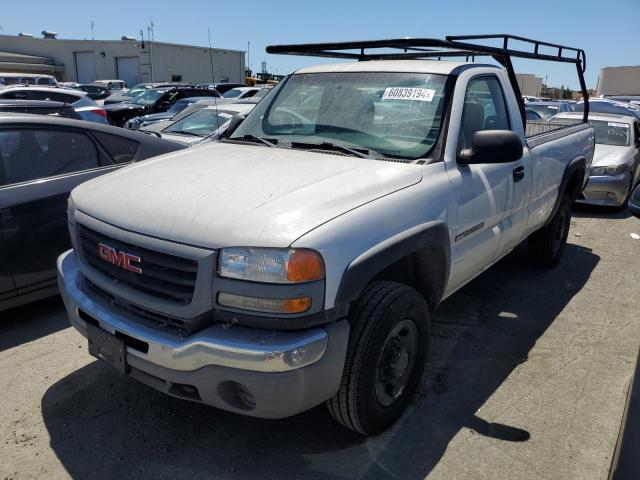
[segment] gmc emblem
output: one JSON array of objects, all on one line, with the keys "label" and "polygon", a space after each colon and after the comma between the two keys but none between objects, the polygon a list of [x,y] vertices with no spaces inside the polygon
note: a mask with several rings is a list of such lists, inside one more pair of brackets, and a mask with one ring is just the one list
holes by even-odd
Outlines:
[{"label": "gmc emblem", "polygon": [[140,274],[142,273],[142,268],[134,264],[141,264],[141,258],[123,251],[116,251],[114,248],[99,242],[98,247],[98,252],[101,259],[118,267]]}]

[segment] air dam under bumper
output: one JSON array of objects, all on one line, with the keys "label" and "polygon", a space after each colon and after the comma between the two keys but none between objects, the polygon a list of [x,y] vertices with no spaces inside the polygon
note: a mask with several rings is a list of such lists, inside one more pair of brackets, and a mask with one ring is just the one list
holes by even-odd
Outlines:
[{"label": "air dam under bumper", "polygon": [[81,275],[74,250],[62,254],[58,260],[58,284],[72,325],[86,337],[87,323],[79,316],[89,317],[103,330],[112,334],[124,335],[148,345],[147,353],[128,345],[126,357],[130,375],[143,383],[173,396],[203,403],[229,411],[264,418],[284,418],[309,409],[334,395],[338,390],[344,364],[349,333],[348,321],[343,320],[318,328],[301,331],[269,331],[237,326],[215,325],[188,337],[183,337],[143,325],[126,312],[86,293],[79,287]]}]

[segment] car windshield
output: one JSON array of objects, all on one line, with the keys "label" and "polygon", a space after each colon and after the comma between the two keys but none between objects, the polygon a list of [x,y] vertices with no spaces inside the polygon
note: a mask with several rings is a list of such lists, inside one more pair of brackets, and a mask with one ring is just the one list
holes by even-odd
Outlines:
[{"label": "car windshield", "polygon": [[121,94],[127,96],[131,97],[135,97],[143,92],[148,89],[145,86],[137,85],[125,92],[121,92]]},{"label": "car windshield", "polygon": [[241,95],[244,91],[245,90],[236,89],[233,89],[229,90],[223,94],[223,97],[228,98],[235,98]]},{"label": "car windshield", "polygon": [[249,137],[266,137],[279,147],[335,149],[356,154],[358,149],[364,150],[361,154],[411,159],[423,157],[429,153],[435,144],[440,132],[445,101],[444,90],[447,76],[421,73],[373,72],[332,72],[311,74],[295,74],[279,84],[268,102],[260,102],[233,134],[231,140]]},{"label": "car windshield", "polygon": [[176,122],[163,131],[167,133],[173,133],[185,135],[192,135],[202,137],[206,137],[212,134],[221,126],[228,122],[234,116],[234,112],[211,109],[203,109],[197,111],[190,115]]},{"label": "car windshield", "polygon": [[180,100],[175,102],[173,106],[167,111],[167,114],[175,115],[183,110],[193,102],[192,100]]},{"label": "car windshield", "polygon": [[138,95],[129,102],[139,105],[151,105],[155,103],[166,91],[151,89],[149,89]]},{"label": "car windshield", "polygon": [[527,108],[532,110],[539,114],[539,115],[545,119],[548,119],[555,115],[559,113],[561,107],[557,104],[536,104],[528,103]]}]

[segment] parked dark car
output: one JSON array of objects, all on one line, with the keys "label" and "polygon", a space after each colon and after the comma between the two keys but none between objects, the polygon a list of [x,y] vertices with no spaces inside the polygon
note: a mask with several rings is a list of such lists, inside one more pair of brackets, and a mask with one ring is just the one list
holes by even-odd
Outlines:
[{"label": "parked dark car", "polygon": [[108,121],[113,125],[120,126],[124,126],[127,120],[139,116],[166,111],[172,107],[176,101],[184,98],[197,96],[212,97],[220,97],[220,94],[214,90],[191,86],[185,87],[158,88],[149,89],[127,102],[109,105],[105,105]]},{"label": "parked dark car", "polygon": [[136,161],[185,148],[183,143],[160,139],[155,136],[96,123],[39,115],[0,113],[0,311],[56,294],[56,257],[70,246],[67,224],[67,199],[71,190],[80,183],[115,170]]},{"label": "parked dark car", "polygon": [[105,86],[88,84],[79,84],[76,88],[87,93],[87,96],[93,100],[103,100],[107,98],[112,95],[114,91],[107,88]]},{"label": "parked dark car", "polygon": [[170,82],[172,83],[164,82],[146,82],[137,84],[128,90],[119,92],[112,93],[105,101],[104,104],[106,105],[125,102],[129,101],[149,89],[154,88],[165,88],[180,86],[188,86],[189,84]]},{"label": "parked dark car", "polygon": [[35,100],[14,100],[0,99],[0,113],[15,113],[32,114],[49,115],[80,120],[83,119],[75,110],[71,104],[53,101]]},{"label": "parked dark car", "polygon": [[234,88],[240,87],[244,87],[247,85],[240,83],[232,83],[225,82],[221,83],[208,83],[200,84],[201,87],[206,88],[213,89],[217,90],[220,94],[224,94],[225,92]]}]

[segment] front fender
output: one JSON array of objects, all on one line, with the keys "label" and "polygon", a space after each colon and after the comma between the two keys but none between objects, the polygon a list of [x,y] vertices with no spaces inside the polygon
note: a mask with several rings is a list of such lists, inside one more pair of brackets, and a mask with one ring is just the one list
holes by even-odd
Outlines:
[{"label": "front fender", "polygon": [[449,230],[444,221],[432,221],[413,227],[385,240],[366,251],[351,262],[344,271],[336,297],[336,305],[346,304],[356,300],[367,285],[372,281],[378,279],[390,279],[401,280],[422,292],[432,309],[441,301],[449,277],[451,252]]}]

